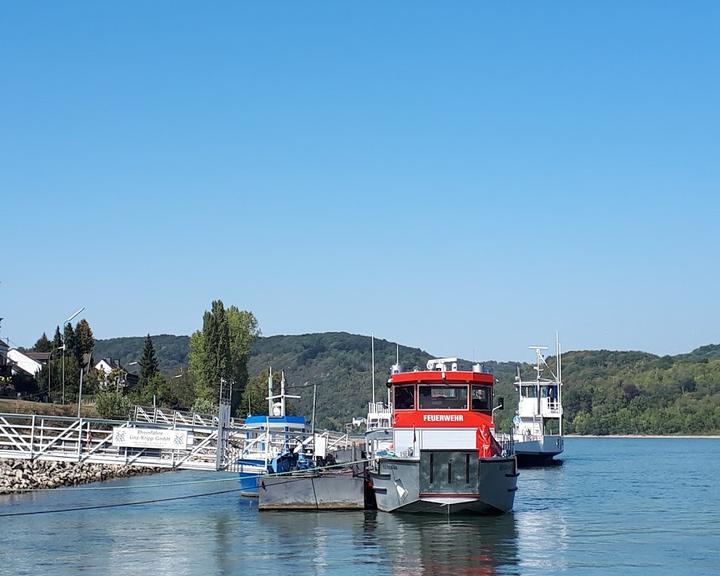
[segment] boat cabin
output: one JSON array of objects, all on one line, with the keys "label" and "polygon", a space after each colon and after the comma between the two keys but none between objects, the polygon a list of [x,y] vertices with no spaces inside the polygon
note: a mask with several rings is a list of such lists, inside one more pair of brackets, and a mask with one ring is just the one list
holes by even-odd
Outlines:
[{"label": "boat cabin", "polygon": [[493,428],[493,394],[494,376],[482,371],[480,365],[475,365],[471,371],[458,371],[456,357],[428,361],[426,371],[401,372],[393,373],[388,381],[392,403],[393,452],[402,456],[418,456],[421,449],[481,449],[488,441]]}]

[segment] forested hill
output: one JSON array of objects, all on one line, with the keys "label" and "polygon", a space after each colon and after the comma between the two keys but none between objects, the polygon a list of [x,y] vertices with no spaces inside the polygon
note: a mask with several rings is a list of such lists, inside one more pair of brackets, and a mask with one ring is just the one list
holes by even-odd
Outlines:
[{"label": "forested hill", "polygon": [[[576,351],[563,354],[564,399],[566,431],[584,434],[685,434],[720,433],[720,345],[708,345],[682,355],[662,357],[643,352],[591,351]],[[251,377],[271,365],[274,370],[284,370],[289,384],[296,386],[306,383],[318,384],[317,409],[319,423],[339,427],[351,419],[365,414],[371,395],[371,354],[369,337],[344,333],[321,333],[300,335],[261,337],[254,344],[249,369]],[[187,362],[189,337],[163,335],[152,337],[162,370],[176,371]],[[506,410],[499,416],[499,426],[506,430],[516,405],[513,381],[517,364],[488,362],[484,365],[493,371],[498,381],[497,395],[506,397]],[[143,338],[118,338],[96,341],[95,357],[112,356],[127,364],[138,359],[142,351]],[[386,397],[385,381],[395,358],[396,344],[376,338],[376,394],[378,399]],[[404,368],[423,367],[432,354],[419,349],[400,346],[400,361]],[[312,387],[291,390],[303,396],[295,405],[296,412],[310,415],[312,399]],[[524,377],[531,377],[531,365],[521,364]],[[549,358],[549,365],[554,368],[554,358]]]},{"label": "forested hill", "polygon": [[[97,362],[103,358],[110,358],[118,360],[127,368],[131,363],[139,361],[142,355],[145,338],[143,335],[135,337],[121,337],[95,341],[93,355]],[[153,346],[157,355],[160,369],[167,372],[174,371],[187,364],[190,336],[161,334],[152,336]]]},{"label": "forested hill", "polygon": [[[287,381],[294,385],[317,384],[317,410],[319,423],[324,426],[340,428],[354,417],[366,416],[368,403],[372,398],[372,358],[370,337],[345,333],[320,333],[294,336],[275,336],[259,339],[254,346],[249,368],[252,375],[271,365],[275,369],[284,369]],[[376,399],[380,401],[387,398],[386,382],[392,365],[396,362],[396,343],[375,338],[375,379]],[[425,351],[400,345],[399,350],[400,362],[404,369],[425,368],[428,359],[436,357]],[[312,409],[312,387],[289,390],[302,396],[296,403],[296,410],[302,414],[310,414]],[[486,365],[497,374],[499,366],[503,374],[514,373],[515,364],[500,365],[493,362]],[[470,363],[465,361],[465,368],[469,368]]]}]

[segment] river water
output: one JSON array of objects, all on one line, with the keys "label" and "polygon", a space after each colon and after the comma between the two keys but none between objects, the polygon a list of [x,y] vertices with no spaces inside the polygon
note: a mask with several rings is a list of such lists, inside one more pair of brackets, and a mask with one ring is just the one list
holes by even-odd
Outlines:
[{"label": "river water", "polygon": [[[382,512],[258,512],[255,502],[230,493],[193,497],[236,488],[234,476],[225,473],[181,472],[130,478],[73,489],[0,497],[0,574],[65,575],[76,574],[182,576],[289,574],[395,575],[584,574],[666,574],[676,576],[720,573],[720,439],[600,439],[568,438],[562,466],[521,470],[514,512],[500,517],[390,515]],[[137,505],[48,514],[12,515],[30,512],[119,504],[171,498],[175,500]]]}]

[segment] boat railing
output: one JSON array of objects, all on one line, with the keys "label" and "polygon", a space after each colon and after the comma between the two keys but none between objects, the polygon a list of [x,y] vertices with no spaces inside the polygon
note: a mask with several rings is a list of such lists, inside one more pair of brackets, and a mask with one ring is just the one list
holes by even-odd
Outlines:
[{"label": "boat railing", "polygon": [[392,427],[392,406],[387,406],[382,402],[368,402],[368,413],[366,421],[366,428],[368,431],[376,429]]},{"label": "boat railing", "polygon": [[512,434],[504,433],[497,433],[493,434],[495,439],[501,448],[501,456],[511,456],[514,452],[514,440]]},{"label": "boat railing", "polygon": [[353,442],[348,434],[340,434],[327,431],[319,431],[314,433],[297,431],[289,433],[279,432],[274,433],[266,431],[251,439],[244,439],[239,448],[239,459],[260,455],[266,458],[271,459],[289,449],[295,452],[300,451],[314,453],[315,449],[316,439],[325,438],[325,451],[332,452],[352,447]]},{"label": "boat railing", "polygon": [[383,402],[368,402],[368,415],[387,415],[391,414],[392,410],[390,406],[386,406]]},{"label": "boat railing", "polygon": [[547,416],[556,416],[558,417],[562,415],[562,407],[560,403],[557,399],[548,398],[544,400],[543,413]]}]

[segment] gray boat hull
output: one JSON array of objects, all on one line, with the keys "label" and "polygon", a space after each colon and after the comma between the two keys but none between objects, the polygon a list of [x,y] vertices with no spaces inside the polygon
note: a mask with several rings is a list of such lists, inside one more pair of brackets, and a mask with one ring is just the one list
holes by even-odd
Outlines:
[{"label": "gray boat hull", "polygon": [[465,512],[479,514],[503,514],[512,509],[517,488],[517,464],[514,456],[479,459],[475,450],[422,450],[419,458],[379,457],[376,468],[369,473],[378,509],[389,512],[428,513],[452,513]]},{"label": "gray boat hull", "polygon": [[263,476],[258,479],[258,504],[259,510],[350,510],[365,509],[364,478],[350,470],[349,471],[314,474],[310,473],[296,473],[291,475],[273,476]]},{"label": "gray boat hull", "polygon": [[554,435],[546,435],[538,439],[526,439],[518,440],[516,436],[514,444],[514,450],[520,466],[529,466],[546,464],[552,461],[554,457],[562,453],[564,449],[564,442],[562,436]]}]

